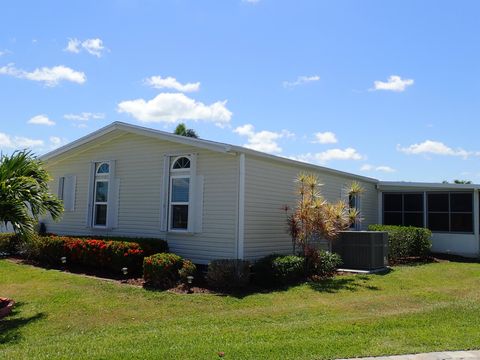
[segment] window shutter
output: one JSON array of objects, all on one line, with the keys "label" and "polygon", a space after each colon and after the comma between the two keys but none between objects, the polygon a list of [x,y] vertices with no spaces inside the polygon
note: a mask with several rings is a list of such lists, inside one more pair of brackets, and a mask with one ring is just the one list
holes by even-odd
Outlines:
[{"label": "window shutter", "polygon": [[190,182],[189,193],[190,195],[188,211],[188,232],[192,233],[195,232],[197,217],[196,219],[197,199],[197,183],[196,166],[197,154],[189,154],[190,160]]},{"label": "window shutter", "polygon": [[58,193],[57,191],[58,199],[63,200],[64,195],[64,191],[65,177],[59,177],[58,188]]},{"label": "window shutter", "polygon": [[166,233],[168,226],[167,227],[168,206],[169,201],[168,196],[170,164],[170,157],[166,155],[164,156],[163,173],[161,187],[160,210],[160,230]]},{"label": "window shutter", "polygon": [[203,230],[203,204],[204,182],[204,177],[205,176],[201,175],[196,177],[195,191],[194,194],[195,198],[194,211],[194,233],[201,233]]},{"label": "window shutter", "polygon": [[349,198],[347,186],[346,184],[342,184],[341,186],[340,197],[341,197],[340,199],[348,204],[349,202]]},{"label": "window shutter", "polygon": [[107,228],[113,228],[117,226],[118,222],[118,199],[119,183],[116,177],[116,162],[116,160],[109,161],[109,180],[107,208]]},{"label": "window shutter", "polygon": [[76,186],[76,176],[71,175],[73,176],[67,176],[62,179],[64,179],[63,183],[63,196],[64,210],[67,212],[73,212],[75,209]]},{"label": "window shutter", "polygon": [[93,225],[93,197],[94,189],[95,167],[95,163],[91,161],[90,165],[89,182],[88,181],[87,201],[86,222],[86,227],[92,227]]}]

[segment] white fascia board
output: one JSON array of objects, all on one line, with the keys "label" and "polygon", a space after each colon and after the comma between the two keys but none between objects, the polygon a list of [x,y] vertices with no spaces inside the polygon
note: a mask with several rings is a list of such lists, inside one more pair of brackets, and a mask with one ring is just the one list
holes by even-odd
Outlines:
[{"label": "white fascia board", "polygon": [[302,167],[306,167],[316,171],[326,172],[330,174],[355,179],[361,181],[377,184],[380,183],[378,179],[368,177],[346,172],[334,169],[313,164],[291,159],[284,157],[273,155],[250,149],[238,146],[231,146],[232,150],[241,153],[243,153],[257,157],[275,161],[289,165],[292,165]]},{"label": "white fascia board", "polygon": [[433,190],[476,190],[480,189],[480,184],[453,184],[433,183],[411,182],[394,182],[380,181],[377,185],[377,190],[400,190],[420,190],[424,191]]},{"label": "white fascia board", "polygon": [[141,135],[183,144],[199,148],[202,148],[218,152],[228,153],[232,150],[230,145],[200,139],[190,138],[161,131],[124,123],[122,122],[113,122],[113,123],[91,133],[50,152],[40,156],[41,160],[46,161],[90,142],[113,131],[118,130]]}]

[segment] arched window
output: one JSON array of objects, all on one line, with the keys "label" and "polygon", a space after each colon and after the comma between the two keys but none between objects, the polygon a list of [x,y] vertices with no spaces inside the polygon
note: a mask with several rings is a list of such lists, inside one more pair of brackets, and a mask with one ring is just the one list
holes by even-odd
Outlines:
[{"label": "arched window", "polygon": [[100,163],[96,165],[98,166],[97,167],[96,174],[100,175],[109,174],[109,164],[107,163]]},{"label": "arched window", "polygon": [[93,222],[94,226],[99,227],[105,227],[107,224],[108,193],[109,188],[110,172],[110,167],[109,163],[105,162],[100,162],[95,164],[96,172],[95,170],[94,188],[93,211]]},{"label": "arched window", "polygon": [[184,231],[188,230],[190,200],[191,196],[190,192],[191,170],[191,161],[189,157],[185,156],[179,156],[171,160],[170,188],[169,195],[169,229],[175,231]]},{"label": "arched window", "polygon": [[172,168],[173,171],[178,170],[183,170],[190,169],[190,159],[187,157],[183,156],[177,158],[173,161]]}]

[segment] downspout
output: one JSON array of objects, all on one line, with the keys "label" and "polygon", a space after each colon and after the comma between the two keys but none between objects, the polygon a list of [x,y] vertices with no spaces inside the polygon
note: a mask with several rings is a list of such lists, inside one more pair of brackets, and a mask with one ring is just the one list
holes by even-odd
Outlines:
[{"label": "downspout", "polygon": [[245,154],[241,153],[239,158],[239,162],[238,195],[238,212],[237,227],[238,225],[237,234],[237,259],[244,259],[244,254],[245,218]]}]

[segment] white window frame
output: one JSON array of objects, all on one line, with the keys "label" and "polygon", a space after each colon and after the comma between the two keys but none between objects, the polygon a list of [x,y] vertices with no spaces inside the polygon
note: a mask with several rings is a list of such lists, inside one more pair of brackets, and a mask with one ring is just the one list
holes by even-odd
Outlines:
[{"label": "white window frame", "polygon": [[[93,203],[92,216],[92,226],[95,228],[99,228],[103,229],[107,228],[108,222],[108,212],[109,190],[111,185],[110,180],[111,167],[110,162],[106,161],[99,162],[95,162],[95,170],[93,198],[92,205]],[[107,182],[107,201],[97,201],[96,198],[97,190],[97,186],[98,182]],[[105,224],[96,224],[96,217],[97,205],[106,205],[106,219]],[[109,167],[109,173],[98,173],[98,170],[103,164],[107,164]]]},{"label": "white window frame", "polygon": [[[167,231],[170,232],[187,233],[191,232],[193,220],[192,218],[193,214],[192,209],[193,189],[194,189],[193,185],[194,177],[192,174],[192,169],[194,169],[193,158],[192,154],[176,154],[178,155],[169,156],[169,164],[168,193],[167,200],[168,198],[167,214]],[[189,202],[172,202],[173,178],[189,178]],[[173,205],[188,205],[187,213],[188,211],[187,228],[183,229],[175,228],[172,227],[172,217],[173,213],[172,209]],[[182,158],[187,158],[190,162],[190,168],[174,169],[173,167],[176,162]]]}]

